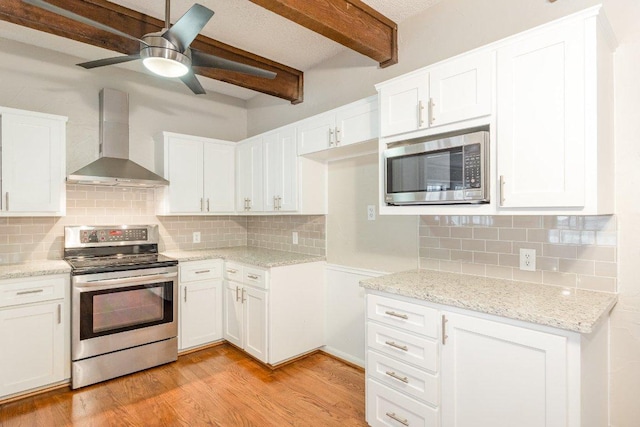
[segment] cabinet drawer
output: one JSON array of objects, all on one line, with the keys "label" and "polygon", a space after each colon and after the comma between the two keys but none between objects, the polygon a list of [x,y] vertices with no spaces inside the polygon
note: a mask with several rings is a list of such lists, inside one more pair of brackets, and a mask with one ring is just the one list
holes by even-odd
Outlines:
[{"label": "cabinet drawer", "polygon": [[266,289],[267,287],[266,275],[266,271],[259,269],[248,267],[243,267],[244,277],[243,283],[245,283],[259,288]]},{"label": "cabinet drawer", "polygon": [[438,372],[438,346],[436,341],[407,333],[371,322],[368,322],[367,329],[367,341],[369,347],[394,358],[411,364],[434,373]]},{"label": "cabinet drawer", "polygon": [[243,278],[243,268],[241,265],[232,263],[226,262],[224,268],[224,276],[226,279],[238,282],[242,282]]},{"label": "cabinet drawer", "polygon": [[408,426],[415,427],[439,427],[439,409],[421,403],[383,385],[372,379],[367,379],[366,407],[368,424],[373,427],[383,426],[396,427]]},{"label": "cabinet drawer", "polygon": [[370,350],[367,355],[367,365],[366,370],[367,374],[385,385],[393,387],[419,400],[421,400],[435,406],[439,406],[439,377],[378,353]]},{"label": "cabinet drawer", "polygon": [[179,265],[180,275],[180,282],[183,283],[222,277],[222,260],[207,260],[205,261],[201,261],[189,262]]},{"label": "cabinet drawer", "polygon": [[367,308],[368,318],[381,323],[426,336],[437,339],[439,336],[439,315],[437,310],[427,307],[382,296],[369,294],[367,297]]},{"label": "cabinet drawer", "polygon": [[66,276],[45,276],[40,278],[35,278],[10,280],[0,281],[0,307],[4,307],[18,305],[65,298],[65,287],[69,287],[69,278]]}]

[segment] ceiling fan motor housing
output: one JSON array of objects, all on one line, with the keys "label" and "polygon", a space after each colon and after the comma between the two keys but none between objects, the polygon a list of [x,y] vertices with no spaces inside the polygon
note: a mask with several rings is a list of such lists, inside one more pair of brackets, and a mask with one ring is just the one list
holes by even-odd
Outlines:
[{"label": "ceiling fan motor housing", "polygon": [[187,73],[192,64],[190,51],[188,48],[182,53],[178,47],[162,36],[162,32],[144,35],[142,39],[147,45],[141,43],[140,50],[140,57],[143,61],[143,64],[153,72],[168,77],[178,77]]}]

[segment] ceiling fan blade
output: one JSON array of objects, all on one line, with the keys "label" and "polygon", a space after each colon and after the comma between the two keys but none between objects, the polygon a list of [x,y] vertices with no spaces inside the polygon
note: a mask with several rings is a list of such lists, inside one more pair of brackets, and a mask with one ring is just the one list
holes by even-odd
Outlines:
[{"label": "ceiling fan blade", "polygon": [[77,65],[82,67],[88,69],[127,62],[135,60],[140,59],[140,54],[132,54],[134,55],[123,56],[108,58],[77,64]]},{"label": "ceiling fan blade", "polygon": [[265,78],[272,79],[276,77],[277,73],[252,66],[229,60],[195,50],[191,48],[192,66],[214,68],[232,71]]},{"label": "ceiling fan blade", "polygon": [[191,43],[214,14],[213,11],[201,5],[196,3],[168,30],[161,36],[171,42],[183,52],[188,48]]},{"label": "ceiling fan blade", "polygon": [[179,78],[192,90],[192,92],[197,95],[202,94],[206,94],[204,89],[195,75],[191,69],[187,74]]},{"label": "ceiling fan blade", "polygon": [[137,41],[147,46],[147,43],[133,36],[108,26],[75,13],[51,4],[43,0],[22,0],[22,2],[48,11],[79,22],[116,35]]}]

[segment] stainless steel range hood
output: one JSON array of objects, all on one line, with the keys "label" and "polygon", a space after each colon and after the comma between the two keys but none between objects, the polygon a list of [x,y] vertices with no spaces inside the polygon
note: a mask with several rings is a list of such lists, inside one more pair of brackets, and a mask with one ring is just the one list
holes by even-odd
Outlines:
[{"label": "stainless steel range hood", "polygon": [[67,183],[80,184],[131,187],[155,187],[168,185],[169,181],[137,164],[129,159],[129,117],[128,94],[117,90],[105,88],[100,91],[100,134],[99,159],[80,169],[67,177]]}]

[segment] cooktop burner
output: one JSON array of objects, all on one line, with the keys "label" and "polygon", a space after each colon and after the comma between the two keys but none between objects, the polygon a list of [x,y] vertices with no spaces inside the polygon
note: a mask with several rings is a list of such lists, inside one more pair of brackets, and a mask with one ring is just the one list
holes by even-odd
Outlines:
[{"label": "cooktop burner", "polygon": [[72,275],[76,275],[174,266],[178,264],[177,260],[158,254],[158,227],[154,225],[145,225],[129,226],[123,225],[121,226],[87,226],[65,227],[65,260],[72,266]]}]

